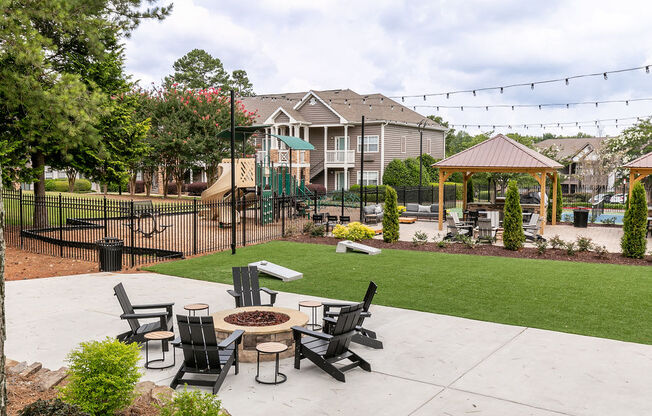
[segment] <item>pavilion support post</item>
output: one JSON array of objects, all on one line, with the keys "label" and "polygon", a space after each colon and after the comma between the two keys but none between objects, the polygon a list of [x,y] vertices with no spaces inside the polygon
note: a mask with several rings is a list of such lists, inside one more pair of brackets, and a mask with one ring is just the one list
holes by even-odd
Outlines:
[{"label": "pavilion support post", "polygon": [[551,212],[552,225],[556,225],[557,200],[558,196],[557,194],[558,180],[558,173],[556,170],[553,174],[553,180],[552,201],[552,214]]},{"label": "pavilion support post", "polygon": [[443,203],[444,197],[444,184],[446,180],[451,174],[451,172],[447,172],[442,169],[439,169],[438,195],[438,230],[441,231],[443,230],[443,221],[444,201]]},{"label": "pavilion support post", "polygon": [[542,219],[541,234],[544,234],[544,232],[546,221],[546,214],[545,210],[546,208],[545,199],[546,179],[546,175],[543,171],[540,176],[540,212],[539,214]]}]

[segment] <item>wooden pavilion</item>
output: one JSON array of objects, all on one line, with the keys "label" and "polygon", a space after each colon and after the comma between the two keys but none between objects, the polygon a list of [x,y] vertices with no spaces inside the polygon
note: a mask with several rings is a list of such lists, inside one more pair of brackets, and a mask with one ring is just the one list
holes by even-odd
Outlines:
[{"label": "wooden pavilion", "polygon": [[[553,192],[552,210],[556,213],[557,199],[557,193],[558,169],[562,168],[561,164],[528,147],[500,134],[431,165],[439,169],[439,212],[438,216],[439,230],[443,230],[443,186],[441,186],[452,173],[459,172],[463,174],[463,210],[467,208],[467,181],[474,173],[481,172],[512,173],[527,173],[534,177],[540,185],[541,193],[539,212],[543,221],[540,231],[543,233],[546,220],[545,209],[545,201],[546,177],[550,176],[553,182]],[[556,224],[556,216],[552,215],[552,224]]]},{"label": "wooden pavilion", "polygon": [[631,198],[632,191],[635,184],[643,179],[649,175],[652,175],[652,152],[650,152],[622,166],[630,170],[629,179],[629,198]]}]

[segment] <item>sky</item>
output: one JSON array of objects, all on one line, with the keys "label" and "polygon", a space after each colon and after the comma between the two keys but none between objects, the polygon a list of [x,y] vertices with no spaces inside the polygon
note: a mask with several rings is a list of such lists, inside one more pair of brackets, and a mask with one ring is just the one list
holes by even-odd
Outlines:
[{"label": "sky", "polygon": [[[412,0],[249,0],[173,0],[173,12],[165,21],[144,21],[126,41],[126,70],[143,86],[158,83],[172,72],[173,62],[194,48],[203,49],[221,60],[226,70],[245,69],[257,94],[263,94],[349,88],[361,94],[381,93],[387,96],[418,95],[536,81],[648,65],[652,65],[652,31],[649,24],[652,1],[559,0],[533,1],[511,0],[420,1]],[[559,83],[507,89],[501,95],[498,91],[458,94],[450,97],[406,98],[404,105],[429,105],[468,106],[464,109],[416,108],[423,115],[437,115],[473,134],[489,131],[505,133],[573,135],[580,132],[596,135],[616,135],[634,121],[622,119],[652,115],[652,101],[574,106],[570,108],[490,109],[469,109],[471,105],[558,103],[652,98],[652,66],[649,75],[644,70],[576,80]],[[553,123],[590,121],[592,125],[559,127],[515,127],[527,123]],[[513,129],[499,127],[477,128],[477,124],[511,124]],[[592,120],[617,119],[622,121],[601,122],[599,129]]]}]

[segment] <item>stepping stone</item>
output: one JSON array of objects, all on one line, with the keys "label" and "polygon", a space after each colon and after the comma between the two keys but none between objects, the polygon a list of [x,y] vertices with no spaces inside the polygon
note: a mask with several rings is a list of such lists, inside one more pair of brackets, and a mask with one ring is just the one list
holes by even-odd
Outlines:
[{"label": "stepping stone", "polygon": [[336,253],[345,253],[349,251],[354,251],[364,253],[370,255],[376,255],[381,253],[381,249],[376,248],[365,245],[348,240],[345,240],[337,243]]},{"label": "stepping stone", "polygon": [[14,365],[11,367],[7,369],[7,373],[16,375],[19,374],[28,367],[28,363],[24,361]]},{"label": "stepping stone", "polygon": [[253,266],[257,267],[258,271],[266,274],[280,279],[284,282],[300,279],[303,277],[303,273],[298,272],[270,262],[264,260],[256,262],[250,263],[249,262],[248,266]]},{"label": "stepping stone", "polygon": [[38,362],[35,362],[28,366],[22,371],[19,374],[19,376],[24,377],[28,377],[37,372],[42,368],[42,364]]},{"label": "stepping stone", "polygon": [[52,388],[57,385],[67,377],[68,373],[68,368],[62,367],[55,371],[51,371],[45,374],[36,384],[39,391],[46,391]]}]

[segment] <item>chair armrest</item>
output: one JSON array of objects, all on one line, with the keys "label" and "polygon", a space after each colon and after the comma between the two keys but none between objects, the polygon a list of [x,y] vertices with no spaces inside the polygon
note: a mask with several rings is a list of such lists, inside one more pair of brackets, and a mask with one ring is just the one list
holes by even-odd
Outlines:
[{"label": "chair armrest", "polygon": [[175,302],[171,302],[167,303],[150,304],[136,305],[132,305],[133,310],[134,309],[147,309],[164,308],[168,308],[173,306]]},{"label": "chair armrest", "polygon": [[310,336],[321,339],[325,340],[329,340],[334,337],[332,335],[321,332],[314,331],[300,326],[292,326],[293,333],[294,333],[296,339],[296,337],[297,333]]},{"label": "chair armrest", "polygon": [[224,340],[222,341],[218,344],[218,348],[223,349],[227,348],[232,343],[236,342],[236,346],[241,340],[242,335],[243,337],[244,331],[242,330],[236,330],[228,337]]},{"label": "chair armrest", "polygon": [[277,292],[269,289],[265,287],[261,287],[260,290],[265,292],[266,293],[270,296],[270,304],[273,306],[276,300]]},{"label": "chair armrest", "polygon": [[122,319],[140,319],[155,318],[159,318],[163,317],[164,318],[168,316],[167,312],[150,312],[152,313],[132,314],[124,314],[120,315],[121,320]]},{"label": "chair armrest", "polygon": [[361,312],[360,316],[363,317],[368,318],[366,317],[371,317],[371,313],[367,311],[368,312],[363,312],[365,311]]},{"label": "chair armrest", "polygon": [[330,311],[331,308],[340,308],[342,307],[354,305],[354,303],[338,302],[322,302],[324,316],[328,315],[329,313],[333,313],[337,311]]},{"label": "chair armrest", "polygon": [[237,292],[233,290],[232,291],[231,289],[227,290],[227,294],[228,293],[235,298],[239,298],[241,297],[241,293]]}]

